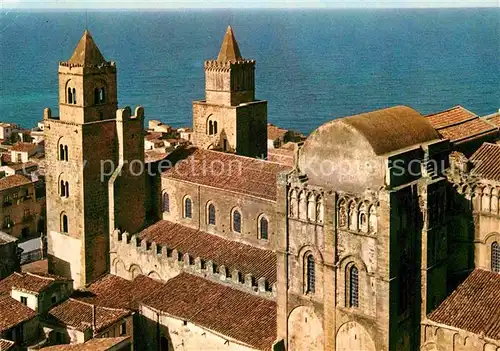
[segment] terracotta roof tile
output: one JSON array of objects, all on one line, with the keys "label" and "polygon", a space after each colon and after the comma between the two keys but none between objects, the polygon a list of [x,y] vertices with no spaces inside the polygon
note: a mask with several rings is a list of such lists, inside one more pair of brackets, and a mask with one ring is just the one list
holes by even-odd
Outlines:
[{"label": "terracotta roof tile", "polygon": [[268,123],[267,128],[267,139],[275,140],[280,138],[284,136],[288,131],[288,130],[280,128],[270,123]]},{"label": "terracotta roof tile", "polygon": [[205,261],[212,260],[217,266],[224,265],[230,272],[234,269],[238,270],[244,275],[250,273],[254,276],[256,280],[262,277],[266,278],[270,286],[276,282],[276,255],[271,251],[261,249],[248,245],[229,240],[178,224],[163,220],[147,228],[139,234],[140,240],[144,239],[149,242],[153,241],[158,245],[163,245],[173,250],[175,249],[183,254],[187,253],[193,257],[199,257]]},{"label": "terracotta roof tile", "polygon": [[144,136],[145,140],[152,141],[158,139],[159,139],[164,135],[160,132],[150,132]]},{"label": "terracotta roof tile", "polygon": [[19,273],[15,272],[9,276],[4,279],[0,281],[0,293],[9,293],[13,288],[28,291],[37,294],[41,292],[51,286],[54,282],[59,281],[70,281],[70,279],[60,277],[46,274],[38,273]]},{"label": "terracotta roof tile", "polygon": [[90,284],[86,289],[75,291],[72,297],[81,301],[104,307],[137,310],[139,302],[157,290],[163,287],[163,283],[157,281],[142,275],[137,276],[133,281],[130,281],[111,274],[107,274]]},{"label": "terracotta roof tile", "polygon": [[12,146],[11,150],[13,151],[24,152],[28,152],[32,151],[38,147],[38,145],[33,143],[21,142],[18,143]]},{"label": "terracotta roof tile", "polygon": [[7,351],[11,349],[14,345],[14,342],[9,340],[4,339],[0,339],[0,351]]},{"label": "terracotta roof tile", "polygon": [[0,295],[0,333],[10,329],[15,326],[23,322],[30,320],[36,316],[36,312],[26,306],[22,303],[14,299],[11,296],[3,294],[5,295]]},{"label": "terracotta roof tile", "polygon": [[426,116],[433,126],[443,138],[449,139],[454,142],[461,142],[466,141],[487,133],[493,133],[497,131],[497,129],[489,123],[475,114],[459,105],[450,109]]},{"label": "terracotta roof tile", "polygon": [[44,274],[48,273],[48,260],[46,259],[44,260],[40,260],[36,261],[26,264],[22,265],[21,268],[22,272],[28,272],[40,274]]},{"label": "terracotta roof tile", "polygon": [[500,127],[500,113],[498,114],[497,115],[490,118],[487,120],[489,121],[495,125],[499,127]]},{"label": "terracotta roof tile", "polygon": [[84,331],[90,328],[94,329],[92,326],[93,320],[93,310],[95,307],[95,329],[94,332],[98,332],[121,320],[131,314],[131,312],[124,309],[117,309],[91,305],[91,304],[71,298],[51,309],[46,317],[48,322],[60,324],[71,327],[80,331]]},{"label": "terracotta roof tile", "polygon": [[112,348],[122,344],[127,345],[130,341],[130,337],[117,337],[115,338],[94,338],[84,343],[74,344],[67,344],[51,346],[42,348],[41,350],[46,351],[106,351]]},{"label": "terracotta roof tile", "polygon": [[500,182],[500,145],[496,144],[487,143],[483,143],[483,145],[471,156],[470,161],[473,163],[474,167],[471,172],[474,176],[479,177],[486,179]]},{"label": "terracotta roof tile", "polygon": [[29,162],[23,163],[17,163],[9,165],[8,167],[15,171],[26,169],[27,170],[34,168],[38,168],[38,164],[34,162],[30,161]]},{"label": "terracotta roof tile", "polygon": [[468,276],[464,282],[429,315],[429,319],[435,322],[444,324],[471,332],[477,334],[482,334],[489,338],[500,340],[500,293],[500,274],[484,270],[476,269]]},{"label": "terracotta roof tile", "polygon": [[171,178],[206,186],[212,187],[276,201],[276,185],[277,175],[282,171],[291,169],[287,166],[262,160],[209,150],[198,149],[193,147],[185,149],[178,149],[170,154],[169,159],[175,166],[164,172],[163,177]]},{"label": "terracotta roof tile", "polygon": [[169,280],[161,291],[144,300],[144,304],[167,314],[190,322],[238,340],[258,349],[270,349],[276,338],[276,319],[277,307],[276,302],[256,296],[186,273],[181,274]]},{"label": "terracotta roof tile", "polygon": [[293,149],[285,149],[280,148],[276,149],[268,149],[268,152],[267,157],[268,161],[282,164],[287,166],[292,167],[294,166],[295,152]]},{"label": "terracotta roof tile", "polygon": [[31,180],[24,176],[20,174],[13,174],[15,175],[8,176],[1,179],[0,180],[0,190],[4,190],[29,184],[32,183]]}]

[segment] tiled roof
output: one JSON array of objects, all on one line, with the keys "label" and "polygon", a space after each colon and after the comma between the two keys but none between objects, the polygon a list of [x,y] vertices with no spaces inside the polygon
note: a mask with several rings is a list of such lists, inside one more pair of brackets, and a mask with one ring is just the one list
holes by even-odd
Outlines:
[{"label": "tiled roof", "polygon": [[113,338],[94,338],[84,343],[74,344],[67,344],[51,346],[42,348],[41,350],[46,351],[106,351],[112,348],[118,346],[123,343],[125,345],[130,343],[130,337],[117,337]]},{"label": "tiled roof", "polygon": [[70,279],[49,275],[44,275],[41,273],[19,273],[15,272],[9,276],[4,279],[0,281],[0,293],[10,292],[12,288],[28,291],[37,294],[48,288],[52,284],[57,281],[70,281]]},{"label": "tiled roof", "polygon": [[85,66],[95,66],[101,64],[106,63],[106,61],[98,48],[88,30],[85,30],[84,34],[77,45],[71,57],[67,62],[70,64]]},{"label": "tiled roof", "polygon": [[468,276],[464,282],[429,315],[429,319],[432,321],[468,331],[477,334],[482,334],[489,338],[500,340],[500,274],[484,270],[476,269]]},{"label": "tiled roof", "polygon": [[[60,324],[71,327],[80,331],[84,331],[90,328],[94,329],[94,332],[98,332],[110,326],[131,314],[131,312],[123,309],[116,309],[92,305],[85,302],[71,298],[51,309],[48,314],[47,319],[48,322]],[[95,307],[95,328],[92,327],[93,321],[93,310]]]},{"label": "tiled roof", "polygon": [[244,275],[250,273],[257,279],[265,277],[270,286],[276,282],[276,255],[271,251],[261,249],[248,245],[229,240],[178,224],[163,220],[147,228],[139,234],[139,238],[150,242],[154,241],[156,244],[165,246],[172,250],[176,249],[183,254],[187,253],[193,257],[199,257],[205,261],[212,260],[217,266],[224,265],[230,272],[234,269],[238,270]]},{"label": "tiled roof", "polygon": [[474,167],[471,172],[474,176],[479,177],[486,179],[500,182],[500,145],[496,144],[487,143],[483,143],[483,145],[471,156],[470,161],[473,163]]},{"label": "tiled roof", "polygon": [[0,296],[0,333],[10,329],[15,326],[23,322],[31,319],[36,316],[36,312],[26,306],[22,303],[14,299],[9,295],[4,294]]},{"label": "tiled roof", "polygon": [[25,264],[21,266],[22,273],[23,272],[29,272],[33,273],[44,274],[48,273],[48,260],[46,259],[44,260],[40,260]]},{"label": "tiled roof", "polygon": [[498,127],[500,127],[500,113],[498,113],[493,116],[486,119],[491,123],[492,123]]},{"label": "tiled roof", "polygon": [[39,146],[35,145],[37,144],[24,142],[20,142],[12,146],[11,150],[13,151],[24,152],[29,152],[37,148]]},{"label": "tiled roof", "polygon": [[15,175],[8,176],[1,179],[0,180],[0,190],[4,190],[20,186],[26,185],[31,183],[31,180],[24,176],[20,174],[13,174]]},{"label": "tiled roof", "polygon": [[104,307],[128,309],[133,310],[137,310],[139,302],[157,290],[163,288],[163,283],[157,281],[142,275],[137,276],[133,281],[130,281],[108,273],[92,283],[86,289],[73,292],[73,298],[89,303]]},{"label": "tiled roof", "polygon": [[14,345],[14,342],[9,340],[1,339],[0,340],[0,351],[7,351],[11,349]]},{"label": "tiled roof", "polygon": [[145,140],[152,141],[161,138],[163,134],[160,132],[150,132],[144,136]]},{"label": "tiled roof", "polygon": [[258,349],[270,349],[276,338],[276,319],[277,307],[276,302],[256,296],[186,273],[181,274],[167,281],[161,291],[145,299],[144,304],[167,314],[187,321],[233,338]]},{"label": "tiled roof", "polygon": [[268,123],[267,126],[267,139],[275,140],[280,138],[284,136],[288,131],[288,130],[280,128],[270,123]]},{"label": "tiled roof", "polygon": [[294,149],[288,149],[290,148],[282,149],[284,148],[280,148],[276,149],[268,149],[268,152],[267,157],[268,161],[282,164],[291,167],[295,166],[294,165],[294,161],[295,153]]},{"label": "tiled roof", "polygon": [[[178,149],[170,154],[169,160],[176,165],[163,173],[163,177],[171,178],[206,186],[276,201],[276,185],[277,175],[282,171],[290,169],[291,168],[283,165],[262,160],[209,150],[198,149],[193,147],[185,149]],[[180,160],[184,160],[176,164],[174,163]]]},{"label": "tiled roof", "polygon": [[15,171],[20,170],[33,168],[38,167],[38,164],[34,162],[28,161],[30,162],[22,163],[17,163],[9,165],[8,167]]},{"label": "tiled roof", "polygon": [[165,159],[168,155],[168,153],[161,152],[157,150],[147,150],[149,151],[145,151],[145,162],[154,162],[159,161]]},{"label": "tiled roof", "polygon": [[457,106],[450,109],[425,116],[443,138],[449,139],[454,142],[460,142],[470,140],[488,133],[494,133],[498,130],[494,126],[470,111],[469,111],[461,106]]}]

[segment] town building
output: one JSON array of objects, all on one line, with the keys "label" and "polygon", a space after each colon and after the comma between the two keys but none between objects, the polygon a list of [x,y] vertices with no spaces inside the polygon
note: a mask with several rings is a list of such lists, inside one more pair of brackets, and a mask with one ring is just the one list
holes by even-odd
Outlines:
[{"label": "town building", "polygon": [[[231,27],[227,30],[217,60],[205,62],[205,100],[193,102],[193,146],[178,147],[163,157],[150,157],[148,163],[159,168],[148,176],[129,164],[144,163],[144,109],[117,109],[116,63],[106,61],[87,30],[69,60],[59,64],[59,117],[44,110],[47,169],[48,267],[52,275],[14,273],[0,281],[0,303],[23,312],[0,328],[0,337],[20,345],[34,344],[53,347],[62,343],[73,343],[76,351],[101,344],[143,350],[330,350],[341,351],[428,350],[495,350],[500,347],[500,310],[495,293],[500,285],[500,146],[489,142],[498,140],[498,128],[460,107],[427,117],[407,106],[397,106],[332,120],[319,127],[304,140],[267,161],[267,102],[255,100],[255,61],[242,58]],[[172,167],[160,169],[164,162]]]}]

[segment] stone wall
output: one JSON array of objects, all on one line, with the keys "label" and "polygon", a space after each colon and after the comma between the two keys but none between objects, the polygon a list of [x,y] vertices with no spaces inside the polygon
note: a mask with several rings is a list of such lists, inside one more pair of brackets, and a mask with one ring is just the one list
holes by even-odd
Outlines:
[{"label": "stone wall", "polygon": [[184,271],[195,274],[222,284],[226,284],[246,292],[274,299],[276,294],[275,286],[269,287],[264,277],[257,280],[250,273],[244,276],[243,282],[240,281],[240,272],[236,270],[230,271],[223,265],[217,265],[217,262],[213,262],[202,257],[194,257],[187,253],[180,253],[176,250],[143,240],[139,242],[137,236],[115,231],[110,238],[110,249],[111,273],[126,279],[131,280],[140,274],[159,280],[167,281]]},{"label": "stone wall", "polygon": [[425,351],[470,351],[474,350],[489,351],[497,351],[500,346],[500,342],[497,340],[493,340],[486,337],[448,326],[439,324],[428,320],[425,320],[422,324],[422,333],[420,350]]},{"label": "stone wall", "polygon": [[168,342],[169,348],[177,351],[200,350],[226,350],[245,351],[256,350],[256,349],[235,340],[226,337],[214,331],[201,327],[190,322],[186,321],[163,314],[145,305],[141,305],[140,310],[143,325],[147,325],[151,335],[146,339],[147,345],[144,349],[160,349],[161,338],[165,338],[163,342]]}]

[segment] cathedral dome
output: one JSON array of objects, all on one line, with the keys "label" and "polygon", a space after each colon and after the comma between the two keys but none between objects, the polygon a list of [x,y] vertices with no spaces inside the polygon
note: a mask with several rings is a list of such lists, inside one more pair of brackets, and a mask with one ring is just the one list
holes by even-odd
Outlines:
[{"label": "cathedral dome", "polygon": [[356,192],[361,192],[368,188],[375,189],[384,185],[386,164],[384,156],[399,150],[438,139],[439,135],[428,121],[416,111],[406,106],[398,106],[334,120],[326,123],[315,130],[305,141],[299,157],[299,169],[306,174],[311,183],[328,188]]}]

